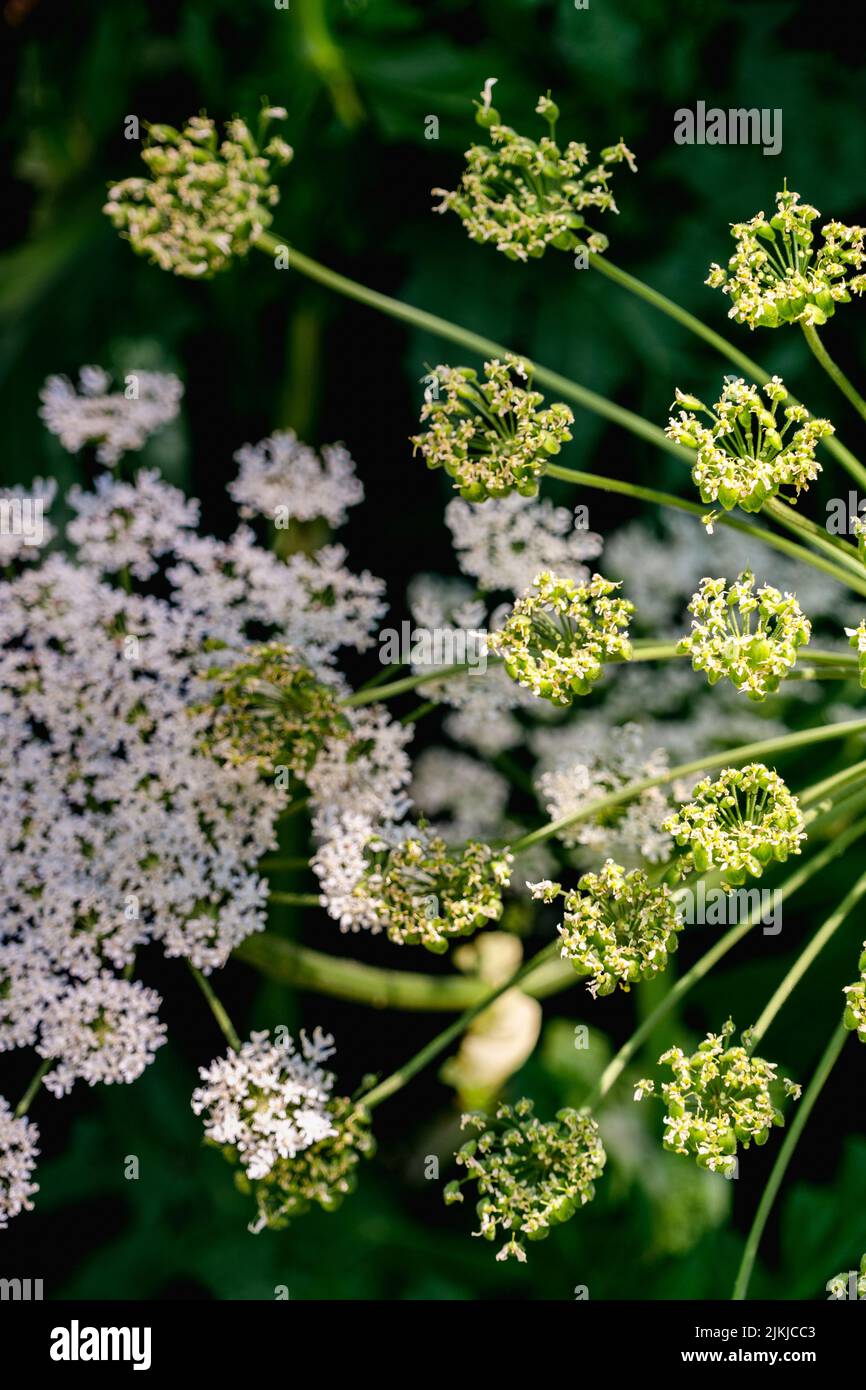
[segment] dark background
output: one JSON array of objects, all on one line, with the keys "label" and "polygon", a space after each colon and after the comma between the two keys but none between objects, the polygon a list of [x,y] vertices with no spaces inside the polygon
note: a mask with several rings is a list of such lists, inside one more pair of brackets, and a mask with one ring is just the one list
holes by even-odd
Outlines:
[{"label": "dark background", "polygon": [[[640,174],[616,176],[620,217],[606,220],[613,260],[668,293],[795,384],[817,413],[831,413],[854,451],[863,428],[816,378],[797,333],[752,335],[725,322],[725,300],[702,285],[709,263],[729,255],[728,224],[769,208],[783,177],[829,217],[863,221],[864,79],[851,6],[643,0],[594,0],[581,12],[569,0],[291,1],[291,8],[213,0],[112,5],[9,0],[3,11],[2,252],[0,259],[0,378],[6,439],[0,467],[4,484],[52,473],[64,487],[87,471],[40,428],[35,409],[44,377],[94,361],[121,370],[126,362],[177,371],[187,384],[182,423],[156,437],[142,458],[203,500],[205,528],[226,535],[234,516],[224,490],[238,445],[290,424],[312,444],[342,438],[357,460],[368,498],[343,531],[353,565],[386,577],[395,616],[402,616],[406,579],[421,569],[455,572],[442,512],[448,487],[410,458],[426,363],[460,360],[452,350],[252,256],[210,284],[188,284],[137,261],[100,213],[107,182],[138,172],[137,146],[123,138],[126,115],[177,123],[202,107],[217,118],[256,111],[262,95],[290,110],[283,132],[295,149],[274,225],[287,240],[336,269],[498,340],[663,424],[675,384],[712,392],[725,368],[695,338],[560,255],[522,268],[467,240],[456,218],[432,217],[430,187],[455,185],[464,148],[475,137],[471,101],[491,74],[503,120],[536,134],[535,98],[549,88],[563,111],[558,134],[600,147],[621,137],[637,152]],[[138,1085],[35,1103],[44,1151],[37,1208],[0,1235],[0,1274],[43,1277],[49,1297],[268,1298],[283,1284],[294,1298],[558,1298],[584,1283],[593,1298],[725,1297],[777,1144],[750,1155],[740,1180],[712,1199],[684,1161],[660,1155],[651,1182],[626,1126],[634,1123],[627,1094],[619,1109],[626,1132],[592,1206],[519,1266],[495,1264],[491,1248],[469,1238],[472,1210],[443,1209],[439,1185],[422,1180],[424,1154],[446,1152],[454,1103],[433,1070],[376,1115],[381,1152],[337,1217],[313,1214],[280,1235],[247,1236],[248,1211],[219,1155],[204,1150],[188,1102],[196,1070],[223,1046],[182,965],[151,958],[143,973],[163,992],[171,1042]],[[769,1298],[822,1297],[825,1282],[866,1247],[863,1054],[851,1043],[812,1117],[767,1236],[753,1291]],[[440,1022],[291,995],[232,964],[219,986],[240,1028],[319,1022],[337,1032],[341,1080],[353,1087],[366,1069],[398,1066]],[[744,946],[693,998],[681,1023],[701,1034],[735,1003],[740,1018],[758,1010],[820,912],[863,867],[854,855],[797,900],[804,917],[759,953]],[[581,990],[551,1000],[543,1043],[515,1086],[548,1111],[579,1097],[586,1082],[571,1041],[574,1021],[590,1016],[602,1049],[627,1038],[635,1017],[632,997],[600,1001],[589,1013]],[[773,1030],[773,1057],[802,1079],[822,1049],[863,931],[862,918],[826,952]],[[757,147],[678,147],[673,142],[673,111],[696,103],[783,108],[784,153],[767,159]],[[668,457],[580,411],[564,462],[675,489],[684,481]],[[371,940],[345,942],[319,913],[277,924],[320,948],[395,964],[392,951]],[[866,364],[862,309],[838,313],[826,335],[835,356],[856,380]],[[606,532],[636,514],[630,503],[593,495],[592,528]],[[33,1057],[11,1056],[0,1065],[0,1091],[15,1100],[33,1071]],[[127,1154],[140,1157],[139,1182],[122,1177]],[[424,139],[425,117],[439,116],[439,140]]]}]

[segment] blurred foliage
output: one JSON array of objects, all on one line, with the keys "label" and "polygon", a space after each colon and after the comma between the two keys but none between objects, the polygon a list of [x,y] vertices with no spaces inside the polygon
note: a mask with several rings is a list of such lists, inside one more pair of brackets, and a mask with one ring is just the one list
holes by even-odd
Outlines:
[{"label": "blurred foliage", "polygon": [[[387,577],[398,610],[409,574],[452,566],[441,514],[447,482],[412,465],[406,441],[416,422],[424,368],[448,350],[253,257],[212,284],[185,284],[136,261],[100,213],[107,182],[137,172],[137,145],[123,138],[126,116],[175,122],[204,107],[214,117],[255,110],[262,95],[289,108],[285,134],[296,149],[275,224],[285,238],[338,270],[485,333],[662,423],[676,383],[711,397],[726,367],[681,329],[557,254],[523,268],[467,242],[456,218],[431,217],[429,188],[457,181],[462,151],[474,137],[471,98],[496,74],[496,103],[507,123],[534,130],[536,96],[550,88],[562,110],[560,133],[597,147],[622,136],[638,154],[640,175],[617,186],[621,215],[611,223],[611,257],[727,333],[723,299],[702,285],[708,263],[728,256],[728,224],[769,207],[783,177],[829,216],[862,221],[863,61],[854,50],[849,6],[717,0],[594,0],[582,11],[570,0],[291,0],[289,8],[215,0],[56,7],[41,0],[6,0],[2,115],[4,228],[0,265],[0,379],[6,435],[3,483],[51,472],[65,486],[82,472],[35,418],[43,378],[91,362],[170,367],[187,382],[183,424],[156,436],[141,458],[203,498],[206,526],[223,532],[231,521],[224,489],[238,445],[290,424],[313,444],[342,437],[358,461],[369,499],[345,530],[352,561]],[[218,1154],[204,1150],[188,1102],[196,1068],[216,1050],[208,1020],[191,1024],[180,969],[171,971],[173,1043],[134,1089],[110,1088],[37,1113],[47,1153],[37,1211],[3,1236],[6,1265],[43,1277],[52,1296],[269,1298],[284,1284],[291,1298],[571,1298],[585,1284],[591,1298],[725,1297],[775,1146],[750,1156],[736,1185],[710,1178],[660,1150],[658,1128],[626,1098],[604,1111],[610,1163],[595,1203],[517,1267],[495,1265],[489,1246],[468,1237],[471,1212],[442,1207],[439,1183],[424,1181],[424,1156],[448,1154],[456,1123],[447,1090],[430,1075],[381,1111],[382,1155],[363,1172],[360,1189],[335,1218],[314,1213],[279,1237],[247,1235],[248,1212]],[[821,1097],[767,1236],[753,1292],[771,1297],[821,1297],[828,1277],[855,1264],[866,1245],[866,1141],[845,1137],[862,1128],[864,1082],[851,1047]],[[430,1035],[435,1022],[290,996],[237,967],[227,973],[227,1001],[245,1022],[312,1019],[337,1032],[342,1063],[355,1071],[398,1063]],[[540,1113],[580,1098],[633,1023],[632,1001],[598,1001],[587,1051],[573,1045],[585,1002],[572,994],[549,1005],[542,1043],[513,1086],[536,1096]],[[677,1040],[694,1039],[735,1004],[740,1020],[756,1014],[828,896],[860,869],[852,856],[805,892],[783,936],[736,955],[690,999]],[[773,1053],[794,1076],[807,1077],[831,1025],[853,938],[864,934],[857,921],[821,957],[806,988],[773,1029]],[[770,160],[757,148],[675,146],[672,112],[701,98],[709,105],[782,107],[785,152]],[[676,464],[581,411],[564,462],[676,488]],[[757,335],[728,334],[780,373],[856,447],[859,426],[816,377],[798,334]],[[831,350],[853,376],[866,369],[866,339],[854,310],[833,320]],[[592,527],[605,531],[636,514],[619,499],[593,499]],[[140,1179],[123,1179],[127,1154],[139,1156]],[[424,138],[427,116],[439,118],[438,140]]]}]

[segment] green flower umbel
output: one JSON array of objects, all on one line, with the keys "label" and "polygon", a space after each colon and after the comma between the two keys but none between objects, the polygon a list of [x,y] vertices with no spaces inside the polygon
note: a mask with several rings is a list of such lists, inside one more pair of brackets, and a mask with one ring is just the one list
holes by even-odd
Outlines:
[{"label": "green flower umbel", "polygon": [[849,638],[849,645],[856,650],[858,657],[858,666],[859,682],[862,688],[866,689],[866,620],[862,620],[856,629],[845,627],[844,631]]},{"label": "green flower umbel", "polygon": [[608,245],[607,238],[586,224],[584,212],[618,212],[609,185],[614,165],[624,162],[636,173],[635,158],[622,141],[601,151],[599,164],[590,168],[587,146],[571,141],[561,150],[553,137],[559,110],[549,96],[539,98],[535,111],[549,125],[549,132],[537,142],[500,123],[499,113],[490,105],[491,78],[475,119],[489,132],[491,146],[472,145],[466,155],[466,165],[458,189],[452,192],[438,188],[431,191],[442,200],[436,212],[456,211],[473,241],[491,244],[510,259],[524,261],[542,256],[548,246],[568,252],[583,243],[593,252],[603,252]]},{"label": "green flower umbel", "polygon": [[[768,402],[764,401],[758,388],[739,379],[727,381],[719,400],[710,408],[693,396],[676,391],[676,402],[686,408],[668,422],[667,436],[697,452],[692,474],[704,503],[717,502],[727,511],[736,506],[753,513],[784,487],[792,487],[797,495],[821,472],[814,455],[819,440],[835,431],[828,420],[811,418],[803,405],[785,405],[789,395],[780,378],[774,377],[762,387]],[[706,417],[706,421],[699,419],[695,411]]]},{"label": "green flower umbel", "polygon": [[846,986],[844,990],[845,1000],[844,1025],[850,1031],[856,1031],[859,1039],[866,1044],[866,943],[864,943],[864,949],[859,960],[858,967],[860,974],[859,980],[853,984]]},{"label": "green flower umbel", "polygon": [[560,884],[547,881],[531,885],[533,896],[549,903],[562,895],[564,914],[559,930],[562,943],[561,958],[569,960],[577,973],[589,977],[588,988],[593,997],[609,995],[619,986],[625,991],[640,981],[652,978],[665,970],[670,954],[677,949],[677,934],[685,924],[677,911],[674,895],[666,885],[652,887],[645,872],[637,868],[629,872],[609,858],[598,873],[585,873],[578,881],[577,890],[563,892]]},{"label": "green flower umbel", "polygon": [[716,781],[706,778],[695,786],[692,799],[664,822],[664,829],[670,833],[681,850],[680,868],[683,878],[692,871],[702,874],[713,868],[722,871],[724,887],[743,885],[748,874],[758,878],[772,861],[785,862],[790,855],[799,853],[806,833],[798,801],[777,773],[757,762],[740,768],[725,768]]},{"label": "green flower umbel", "polygon": [[688,606],[692,616],[692,631],[679,642],[678,651],[691,657],[693,669],[705,672],[711,687],[725,676],[740,691],[755,701],[762,701],[768,693],[776,692],[781,681],[795,665],[799,648],[809,642],[812,627],[793,596],[766,585],[754,590],[755,578],[746,570],[728,587],[725,578],[705,578]]},{"label": "green flower umbel", "polygon": [[[674,1153],[693,1156],[700,1167],[731,1176],[736,1172],[737,1147],[766,1144],[771,1128],[785,1123],[773,1093],[799,1098],[800,1087],[785,1078],[776,1078],[777,1064],[750,1055],[747,1047],[728,1044],[735,1028],[730,1018],[718,1035],[708,1035],[691,1057],[675,1046],[661,1056],[658,1063],[671,1067],[674,1080],[661,1084],[661,1094],[666,1106],[664,1147]],[[655,1082],[642,1079],[636,1088],[635,1100],[655,1094]]]},{"label": "green flower umbel", "polygon": [[421,453],[430,469],[443,467],[464,499],[475,502],[516,492],[533,497],[550,459],[559,453],[563,443],[571,439],[572,410],[560,402],[541,410],[544,396],[530,389],[530,369],[519,357],[508,353],[504,362],[494,359],[484,364],[484,382],[472,368],[437,366],[430,376],[434,385],[427,387],[420,422],[430,421],[427,432],[413,437],[414,451]]},{"label": "green flower umbel", "polygon": [[841,1300],[852,1298],[859,1300],[866,1300],[866,1254],[864,1254],[860,1263],[859,1271],[850,1271],[841,1273],[831,1279],[826,1286],[830,1300]]},{"label": "green flower umbel", "polygon": [[289,144],[277,137],[266,140],[267,127],[273,119],[285,119],[284,108],[264,106],[260,115],[256,139],[243,119],[235,118],[226,123],[226,138],[220,143],[215,122],[204,116],[193,116],[180,131],[166,125],[149,125],[141,153],[150,177],[126,179],[110,187],[105,212],[133,249],[163,269],[188,278],[208,278],[231,265],[233,258],[245,255],[256,237],[270,225],[279,194],[272,180],[272,165],[286,165],[294,154]]},{"label": "green flower umbel", "polygon": [[476,1209],[481,1225],[477,1234],[493,1242],[501,1231],[509,1237],[495,1258],[501,1261],[513,1256],[523,1263],[527,1259],[524,1242],[546,1238],[552,1226],[565,1222],[595,1195],[595,1184],[607,1160],[593,1117],[570,1109],[559,1110],[554,1121],[544,1123],[533,1114],[533,1101],[522,1097],[513,1107],[503,1103],[492,1116],[475,1114],[463,1115],[462,1126],[474,1129],[478,1134],[458,1151],[455,1161],[466,1170],[467,1178],[447,1184],[444,1195],[447,1204],[464,1201],[461,1187],[468,1182],[476,1182],[479,1198]]},{"label": "green flower umbel", "polygon": [[811,225],[820,215],[817,209],[800,201],[799,194],[785,190],[776,194],[777,212],[768,220],[762,212],[747,222],[731,226],[736,248],[725,270],[713,263],[705,283],[721,290],[732,300],[728,316],[751,327],[775,327],[795,321],[818,327],[834,314],[836,304],[850,301],[852,294],[861,295],[866,287],[866,276],[857,274],[865,258],[863,228],[829,221],[822,229],[823,244],[815,248]]},{"label": "green flower umbel", "polygon": [[234,765],[252,764],[270,775],[277,765],[285,765],[301,780],[309,772],[327,737],[349,735],[350,727],[337,694],[297,661],[291,649],[275,641],[246,649],[243,659],[230,666],[215,668],[206,673],[215,682],[209,700],[196,711],[210,716],[203,732],[203,744],[212,755]]},{"label": "green flower umbel", "polygon": [[537,576],[531,589],[518,598],[502,629],[491,634],[490,646],[503,658],[508,675],[536,695],[558,705],[570,705],[575,695],[586,695],[601,675],[605,660],[612,658],[629,659],[631,651],[626,628],[635,606],[628,601],[613,597],[619,585],[595,574],[590,581],[578,583],[544,571]]}]

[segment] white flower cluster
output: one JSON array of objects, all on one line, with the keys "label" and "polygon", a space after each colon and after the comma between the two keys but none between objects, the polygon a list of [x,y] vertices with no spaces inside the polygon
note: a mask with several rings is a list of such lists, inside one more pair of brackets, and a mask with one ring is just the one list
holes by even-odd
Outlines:
[{"label": "white flower cluster", "polygon": [[39,1137],[38,1129],[26,1117],[16,1118],[6,1100],[0,1095],[0,1231],[6,1229],[9,1220],[23,1210],[31,1210],[33,1205],[31,1198],[38,1190],[38,1184],[31,1182],[39,1151],[37,1146]]},{"label": "white flower cluster", "polygon": [[227,488],[243,517],[264,516],[285,526],[290,519],[304,522],[323,517],[332,528],[345,523],[349,508],[363,502],[364,488],[356,475],[354,462],[343,444],[324,445],[319,457],[313,449],[299,440],[291,429],[277,432],[254,445],[246,444],[233,455],[239,466],[238,476]]},{"label": "white flower cluster", "polygon": [[482,506],[454,498],[446,506],[445,519],[451,533],[459,564],[464,573],[474,577],[482,588],[489,591],[505,590],[517,594],[528,588],[539,572],[548,569],[579,581],[589,579],[589,572],[583,562],[597,558],[602,551],[602,539],[598,534],[576,527],[574,514],[565,507],[557,507],[548,499],[535,500],[512,492],[508,497],[491,499]]},{"label": "white flower cluster", "polygon": [[37,1050],[40,1056],[56,1063],[44,1078],[45,1085],[57,1098],[67,1094],[79,1077],[90,1085],[116,1083],[129,1084],[138,1078],[153,1059],[157,1050],[165,1041],[165,1025],[157,1020],[160,995],[138,982],[115,978],[106,972],[67,991],[47,1010],[42,1022]]},{"label": "white flower cluster", "polygon": [[88,445],[95,445],[97,461],[106,466],[115,466],[125,453],[141,449],[151,434],[177,416],[183,392],[183,384],[172,374],[148,371],[127,374],[124,390],[111,392],[111,376],[100,366],[85,366],[80,370],[78,388],[65,376],[55,375],[48,378],[40,394],[42,405],[40,415],[49,431],[58,436],[64,448],[73,453]]},{"label": "white flower cluster", "polygon": [[[640,725],[633,723],[611,727],[599,718],[589,718],[578,726],[535,731],[530,742],[539,757],[535,781],[537,794],[552,819],[559,820],[580,811],[584,806],[622,788],[634,781],[663,774],[668,771],[668,759],[663,749],[652,746]],[[671,837],[661,827],[672,806],[663,789],[657,786],[599,817],[584,820],[562,830],[557,837],[570,848],[580,847],[580,862],[595,863],[599,855],[615,858],[629,868],[646,861],[660,864],[669,858],[673,847]]]},{"label": "white flower cluster", "polygon": [[79,560],[103,574],[127,573],[144,582],[158,571],[157,559],[174,551],[182,534],[198,527],[200,504],[163,481],[156,470],[141,470],[133,484],[119,480],[107,473],[98,476],[92,493],[74,485],[66,500],[77,516],[67,525],[66,537],[77,549]]},{"label": "white flower cluster", "polygon": [[335,1077],[321,1065],[334,1054],[333,1038],[317,1027],[310,1038],[302,1030],[300,1053],[289,1035],[282,1044],[269,1041],[268,1031],[256,1032],[240,1048],[198,1070],[203,1084],[193,1092],[191,1104],[195,1114],[204,1116],[205,1137],[218,1144],[234,1147],[249,1179],[261,1179],[269,1174],[279,1158],[290,1159],[317,1142],[336,1133],[327,1110]]}]

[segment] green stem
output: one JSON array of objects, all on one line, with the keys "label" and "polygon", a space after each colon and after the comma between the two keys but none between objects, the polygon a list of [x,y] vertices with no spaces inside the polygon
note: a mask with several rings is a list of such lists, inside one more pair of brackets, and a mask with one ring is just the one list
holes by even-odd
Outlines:
[{"label": "green stem", "polygon": [[574,824],[597,816],[640,795],[644,791],[669,783],[690,774],[751,761],[766,754],[784,752],[817,743],[822,743],[853,734],[866,732],[866,720],[853,720],[808,729],[766,740],[734,747],[720,753],[716,752],[677,766],[664,773],[638,780],[586,804],[579,810],[528,833],[508,846],[514,854],[548,839]]},{"label": "green stem", "polygon": [[[289,266],[317,283],[424,331],[456,344],[487,359],[504,357],[509,350],[505,346],[435,315],[373,290],[324,266],[290,246]],[[659,448],[678,457],[686,451],[667,437],[662,429],[634,413],[557,373],[532,363],[534,382],[555,391],[561,396],[609,420]],[[258,249],[271,256],[289,245],[286,239],[269,232],[262,232],[253,243]]]},{"label": "green stem", "polygon": [[[866,402],[829,354],[815,328],[811,325],[801,324],[804,336],[814,356],[837,387],[846,397],[863,419],[866,419]],[[856,477],[861,486],[866,486],[866,470],[862,470]]]},{"label": "green stem", "polygon": [[[866,596],[866,575],[861,564],[857,573],[852,567],[841,565],[840,558],[826,538],[820,549],[830,546],[834,558],[829,559],[811,552],[796,542],[788,540],[763,527],[747,522],[726,512],[720,512],[715,519],[716,523],[750,536],[764,544],[828,574],[846,587]],[[604,492],[619,494],[686,512],[699,518],[707,514],[707,507],[658,490],[557,465],[548,465],[545,471],[548,476]],[[784,514],[776,519],[791,530],[796,529]],[[819,545],[819,538],[809,531],[809,536],[813,544]]]},{"label": "green stem", "polygon": [[857,881],[839,905],[815,934],[789,970],[765,1007],[754,1027],[750,1031],[749,1050],[753,1051],[764,1037],[774,1019],[817,957],[866,892],[866,872]]},{"label": "green stem", "polygon": [[[670,991],[644,1020],[610,1062],[584,1104],[584,1108],[593,1109],[605,1098],[645,1042],[669,1013],[756,924],[757,912],[750,914],[746,921],[733,927],[683,975],[675,982]],[[773,913],[801,887],[866,833],[866,818],[862,818],[834,839],[827,847],[807,861],[773,891]]]},{"label": "green stem", "polygon": [[[663,294],[611,263],[607,257],[589,253],[589,261],[592,268],[631,293],[642,299],[701,338],[758,384],[765,384],[771,377],[760,365],[718,333]],[[824,446],[860,484],[866,486],[866,469],[852,452],[846,448],[836,436],[829,436],[822,441]],[[789,391],[788,402],[795,406],[801,403]]]},{"label": "green stem", "polygon": [[862,579],[864,568],[855,546],[840,536],[831,535],[809,518],[797,512],[793,506],[781,499],[774,498],[765,503],[764,510],[782,526],[794,534],[801,534],[812,544],[831,557],[842,561],[855,577]]},{"label": "green stem", "polygon": [[745,1299],[758,1250],[763,1233],[789,1164],[812,1110],[850,1035],[841,1023],[836,1027],[811,1079],[809,1086],[796,1108],[796,1112],[780,1149],[764,1191],[748,1236],[732,1294],[732,1300],[741,1301]]},{"label": "green stem", "polygon": [[15,1118],[23,1118],[27,1113],[36,1095],[42,1081],[53,1065],[53,1059],[47,1059],[42,1062],[17,1106],[14,1113]]},{"label": "green stem", "polygon": [[[477,977],[454,974],[442,976],[383,968],[319,952],[267,932],[251,935],[235,949],[233,956],[280,983],[368,1005],[374,1008],[443,1013],[467,1009],[489,998],[489,986]],[[536,998],[544,998],[572,985],[578,979],[570,966],[557,960],[549,960],[535,966],[522,982],[522,991]]]},{"label": "green stem", "polygon": [[541,965],[558,954],[562,946],[558,936],[531,959],[523,963],[513,975],[485,994],[483,998],[464,1012],[405,1064],[360,1098],[359,1102],[366,1110],[371,1110],[405,1086],[414,1076],[428,1065],[482,1013],[503,994],[518,985]]},{"label": "green stem", "polygon": [[215,1020],[229,1045],[235,1052],[239,1052],[242,1046],[241,1041],[224,1007],[206,977],[195,967],[189,962],[189,968],[207,1002]]},{"label": "green stem", "polygon": [[305,907],[314,907],[323,905],[321,895],[314,893],[284,892],[276,891],[268,894],[268,902],[272,904]]}]

